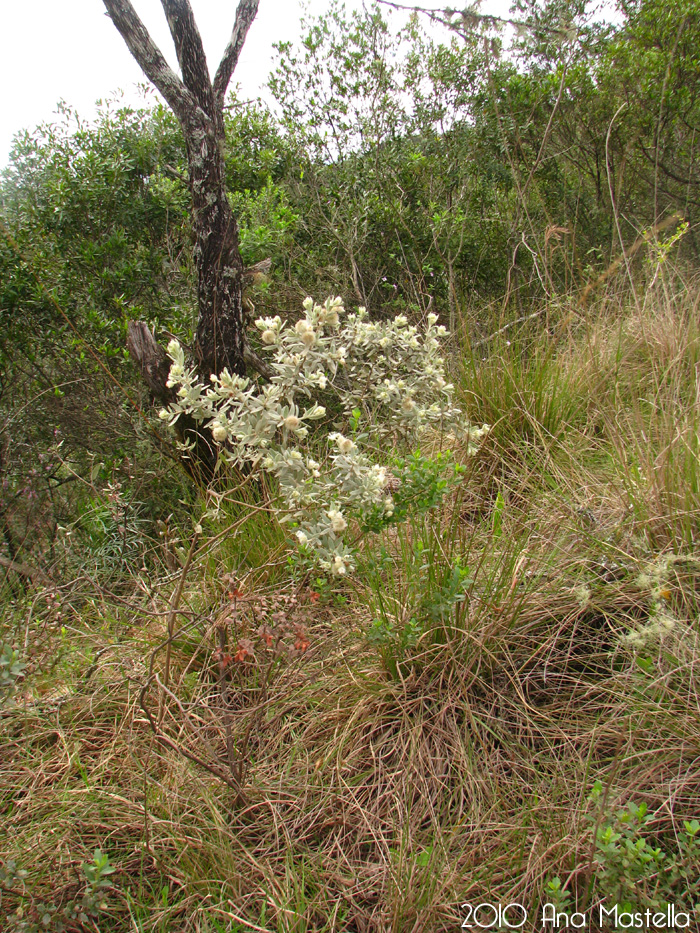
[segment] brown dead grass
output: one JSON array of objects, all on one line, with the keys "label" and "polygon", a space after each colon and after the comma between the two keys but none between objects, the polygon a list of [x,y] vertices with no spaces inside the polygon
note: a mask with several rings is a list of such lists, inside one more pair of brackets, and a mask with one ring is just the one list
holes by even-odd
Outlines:
[{"label": "brown dead grass", "polygon": [[[31,675],[26,700],[1,713],[0,778],[3,806],[0,860],[13,858],[30,872],[23,892],[3,894],[0,912],[35,911],[40,901],[62,904],[85,890],[80,866],[99,846],[118,868],[99,930],[441,933],[459,928],[464,901],[521,902],[536,910],[548,880],[557,875],[584,907],[595,872],[591,788],[600,779],[610,813],[631,800],[648,803],[654,839],[671,849],[684,820],[700,816],[700,704],[697,619],[700,612],[700,566],[692,501],[660,496],[661,480],[686,495],[695,474],[681,471],[628,473],[621,466],[622,452],[641,451],[647,423],[628,404],[630,387],[646,385],[656,399],[692,407],[690,364],[697,342],[689,314],[626,323],[625,354],[610,349],[615,323],[563,354],[571,372],[561,391],[590,393],[543,406],[515,369],[502,416],[513,421],[494,433],[435,528],[444,548],[466,556],[475,578],[446,638],[423,637],[393,680],[364,636],[371,617],[365,579],[338,593],[347,603],[312,599],[309,587],[275,586],[251,577],[245,599],[234,606],[215,584],[210,557],[191,570],[173,649],[170,694],[163,694],[159,743],[139,698],[157,721],[160,697],[149,671],[162,672],[168,601],[175,585],[124,601],[75,602],[69,643],[51,626],[38,642],[37,672],[54,665],[52,676]],[[266,681],[270,655],[255,633],[282,606],[293,646],[300,624],[311,646],[305,651],[281,652]],[[645,647],[643,670],[625,637],[652,624],[662,597],[675,625]],[[254,656],[226,669],[224,695],[217,652],[222,625],[231,654],[245,637],[255,643]],[[243,794],[220,778],[230,775],[230,743],[246,752]],[[71,689],[57,707],[36,700],[52,682]],[[493,536],[493,504],[499,491],[505,504],[500,537]],[[673,427],[665,415],[652,425],[662,449]],[[627,440],[616,448],[612,428],[625,425]],[[118,637],[119,645],[94,661],[95,652]],[[397,535],[385,540],[399,558]],[[197,754],[206,768],[182,755]]]}]

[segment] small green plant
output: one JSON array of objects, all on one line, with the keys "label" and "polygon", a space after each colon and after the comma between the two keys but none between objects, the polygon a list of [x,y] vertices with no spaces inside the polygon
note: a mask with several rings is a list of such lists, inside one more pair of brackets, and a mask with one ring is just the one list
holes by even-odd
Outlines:
[{"label": "small green plant", "polygon": [[399,673],[406,673],[404,661],[410,650],[415,647],[423,631],[423,625],[413,616],[402,624],[384,614],[373,620],[367,636],[369,643],[377,647],[386,670],[395,679],[399,679]]},{"label": "small green plant", "polygon": [[[80,902],[71,901],[62,906],[41,902],[32,902],[30,907],[21,904],[8,916],[9,928],[14,933],[64,933],[75,928],[75,924],[89,924],[108,908],[107,891],[113,887],[109,877],[117,870],[110,862],[109,857],[99,849],[95,849],[92,862],[83,862],[81,870],[86,887]],[[0,888],[14,895],[30,894],[26,885],[27,871],[18,867],[15,861],[9,860],[0,867]]]},{"label": "small green plant", "polygon": [[10,859],[0,865],[0,887],[17,888],[24,885],[25,880],[29,873],[24,869],[18,868],[15,860]]},{"label": "small green plant", "polygon": [[16,691],[18,683],[24,675],[25,664],[20,660],[20,656],[9,644],[2,642],[0,645],[0,705],[2,705],[10,700]]},{"label": "small green plant", "polygon": [[561,913],[568,914],[572,911],[572,898],[570,892],[563,887],[561,880],[558,876],[556,876],[547,882],[545,888],[545,898],[548,903],[554,906],[555,917]]},{"label": "small green plant", "polygon": [[100,911],[107,909],[106,891],[113,886],[109,878],[117,869],[110,863],[109,856],[99,849],[95,849],[92,862],[83,862],[82,870],[87,886],[81,902],[81,909],[79,916],[81,922],[87,922],[88,917],[98,915]]},{"label": "small green plant", "polygon": [[464,467],[455,461],[450,451],[438,452],[432,457],[424,456],[419,449],[406,458],[397,458],[391,466],[391,474],[394,478],[393,509],[390,513],[382,508],[373,507],[363,518],[361,525],[361,531],[377,533],[390,525],[405,521],[410,514],[417,515],[435,508],[441,505],[446,494],[456,486],[465,471]]},{"label": "small green plant", "polygon": [[590,800],[596,805],[594,842],[596,867],[592,892],[596,900],[605,902],[607,911],[616,906],[619,912],[634,913],[648,909],[665,912],[670,905],[696,919],[700,916],[700,879],[696,871],[700,855],[700,823],[696,820],[683,822],[684,832],[677,835],[676,851],[666,851],[649,837],[647,826],[651,819],[646,804],[630,801],[625,808],[614,814],[605,812],[603,786],[598,780],[594,785]]},{"label": "small green plant", "polygon": [[378,649],[387,672],[394,678],[405,675],[414,662],[411,657],[419,643],[425,648],[446,642],[458,627],[459,608],[466,600],[473,581],[472,574],[458,550],[458,541],[449,541],[455,530],[446,531],[429,513],[412,517],[411,521],[397,530],[396,543],[390,548],[385,543],[365,562],[364,571],[372,593],[371,601],[376,614],[368,633],[368,640]]}]

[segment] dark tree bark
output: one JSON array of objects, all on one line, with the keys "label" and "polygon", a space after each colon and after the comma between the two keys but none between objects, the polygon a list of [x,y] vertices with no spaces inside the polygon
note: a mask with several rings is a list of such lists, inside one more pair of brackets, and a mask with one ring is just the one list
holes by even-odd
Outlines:
[{"label": "dark tree bark", "polygon": [[[248,32],[257,12],[259,0],[241,0],[237,9],[232,34],[212,83],[202,43],[189,0],[161,0],[174,42],[182,78],[173,72],[141,21],[129,0],[103,0],[106,10],[140,67],[160,92],[177,117],[185,138],[188,162],[194,237],[194,256],[198,279],[198,320],[194,350],[199,373],[207,382],[211,373],[219,374],[224,368],[243,376],[246,370],[245,317],[243,302],[244,270],[240,254],[237,223],[229,205],[225,189],[223,108],[226,91]],[[144,329],[130,333],[130,349],[154,395],[162,401],[168,402],[166,355],[154,340],[145,338]],[[134,340],[140,346],[140,357],[134,350]]]}]

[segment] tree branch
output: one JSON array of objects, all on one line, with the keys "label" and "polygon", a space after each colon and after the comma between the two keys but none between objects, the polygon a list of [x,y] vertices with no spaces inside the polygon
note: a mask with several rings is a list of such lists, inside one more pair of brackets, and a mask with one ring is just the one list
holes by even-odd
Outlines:
[{"label": "tree branch", "polygon": [[254,370],[260,374],[265,380],[270,381],[275,374],[275,370],[251,348],[246,341],[243,350],[243,356],[247,367]]},{"label": "tree branch", "polygon": [[173,399],[175,394],[172,388],[167,386],[171,361],[163,347],[159,344],[145,322],[132,320],[128,323],[127,346],[133,363],[138,369],[155,398],[164,403],[169,404]]},{"label": "tree branch", "polygon": [[443,10],[432,10],[419,6],[407,5],[389,0],[378,0],[379,3],[397,10],[418,13],[425,15],[432,21],[445,26],[461,35],[481,24],[491,27],[502,25],[509,25],[517,29],[528,29],[536,33],[539,31],[545,34],[566,38],[568,30],[558,27],[552,27],[539,23],[534,23],[477,12],[477,4],[459,11],[448,7]]},{"label": "tree branch", "polygon": [[488,336],[479,340],[471,345],[471,349],[475,350],[480,347],[489,342],[513,326],[536,318],[542,314],[545,308],[541,308],[541,309],[530,314],[521,317],[507,324]]},{"label": "tree branch", "polygon": [[226,92],[249,29],[258,11],[259,0],[240,0],[236,13],[232,34],[217,70],[213,85],[214,100],[217,108],[222,111]]},{"label": "tree branch", "polygon": [[47,586],[52,584],[51,580],[43,571],[25,564],[12,560],[0,555],[0,566],[13,571],[18,574],[31,580],[35,583]]},{"label": "tree branch", "polygon": [[214,118],[214,102],[211,82],[202,41],[189,0],[161,0],[172,37],[185,86],[193,93],[202,109]]},{"label": "tree branch", "polygon": [[172,70],[151,37],[129,0],[103,0],[106,10],[134,58],[147,76],[163,96],[182,124],[186,123],[198,105],[197,99]]}]

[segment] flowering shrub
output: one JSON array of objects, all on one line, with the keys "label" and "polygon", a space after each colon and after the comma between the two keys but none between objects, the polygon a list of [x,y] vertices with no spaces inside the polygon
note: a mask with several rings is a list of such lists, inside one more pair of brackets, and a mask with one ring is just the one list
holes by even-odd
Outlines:
[{"label": "flowering shrub", "polygon": [[447,334],[434,313],[428,316],[427,328],[421,333],[401,315],[387,322],[369,322],[365,308],[347,315],[340,298],[328,298],[322,306],[307,298],[304,302],[305,317],[291,327],[278,316],[256,320],[264,349],[272,355],[273,378],[264,386],[224,371],[206,387],[186,364],[182,347],[174,339],[167,348],[172,362],[168,385],[178,386],[176,402],[160,413],[172,425],[183,412],[207,426],[220,449],[220,461],[260,469],[276,478],[287,520],[297,523],[296,541],[315,555],[323,569],[340,576],[354,569],[352,549],[345,541],[350,516],[361,520],[371,514],[375,529],[378,517],[390,520],[396,505],[388,490],[391,474],[359,445],[370,440],[365,434],[348,437],[336,430],[326,434],[326,445],[311,444],[310,429],[312,422],[330,423],[325,408],[317,402],[318,395],[329,396],[341,410],[345,421],[357,428],[363,410],[371,419],[374,454],[383,442],[398,438],[415,442],[426,429],[448,430],[467,439],[472,450],[489,427],[471,428],[453,402],[454,386],[447,381],[438,338]]}]

